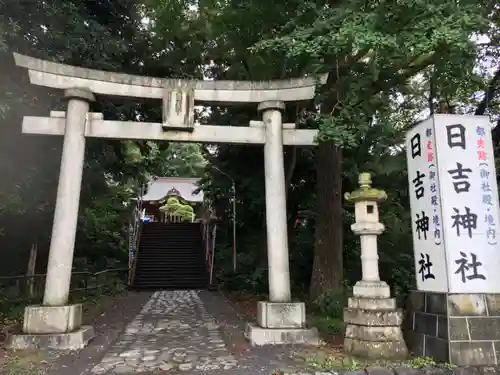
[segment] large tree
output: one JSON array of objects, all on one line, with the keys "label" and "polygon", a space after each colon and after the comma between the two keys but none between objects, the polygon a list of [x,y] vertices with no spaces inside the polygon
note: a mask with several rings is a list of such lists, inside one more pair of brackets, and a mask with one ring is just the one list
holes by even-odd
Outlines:
[{"label": "large tree", "polygon": [[[404,174],[404,159],[400,146],[404,132],[425,108],[433,108],[446,92],[454,92],[452,85],[470,76],[480,49],[470,39],[477,33],[494,34],[497,9],[494,2],[467,0],[458,2],[405,0],[397,2],[335,1],[220,1],[210,0],[198,2],[195,9],[189,1],[166,2],[158,0],[153,8],[159,30],[167,35],[175,28],[178,34],[171,43],[182,41],[184,30],[191,30],[192,37],[186,47],[187,61],[192,62],[198,55],[207,77],[215,79],[236,79],[259,80],[286,78],[305,74],[328,73],[329,78],[314,106],[300,107],[291,102],[284,116],[302,127],[315,127],[320,129],[319,145],[315,152],[285,148],[288,205],[292,264],[299,263],[293,279],[304,279],[304,263],[310,261],[311,223],[315,224],[314,258],[310,281],[310,292],[312,299],[327,291],[340,290],[346,277],[343,273],[344,254],[352,270],[351,260],[358,257],[347,223],[351,220],[349,213],[343,209],[343,192],[355,187],[357,170],[369,168],[385,182],[398,181],[397,194],[390,206],[401,215],[383,217],[391,221],[392,229],[386,247],[390,249],[403,237],[409,242],[409,226],[405,215],[407,202]],[[229,214],[230,181],[227,175],[237,182],[240,243],[249,243],[241,247],[241,262],[250,265],[248,273],[266,264],[265,231],[261,148],[219,146],[208,159],[226,174],[207,169],[206,192],[217,201],[221,214]],[[257,115],[254,107],[212,108],[211,121],[219,124],[244,125]],[[296,216],[304,217],[308,224],[302,230],[294,225]],[[411,259],[410,245],[407,241],[405,255]],[[475,87],[484,89],[484,79]],[[247,275],[252,284],[257,276]],[[348,243],[343,241],[348,232]],[[494,75],[489,82],[496,83]]]},{"label": "large tree", "polygon": [[409,1],[387,2],[341,1],[308,1],[303,4],[295,18],[281,28],[281,36],[259,43],[259,47],[276,51],[284,51],[289,58],[309,59],[309,68],[318,72],[328,72],[329,78],[319,102],[319,110],[314,116],[321,133],[317,157],[317,186],[318,190],[315,252],[310,291],[313,298],[328,290],[342,288],[343,278],[343,236],[342,203],[343,149],[357,147],[377,115],[377,110],[388,98],[383,94],[393,92],[407,84],[408,80],[430,66],[445,67],[448,71],[470,65],[475,55],[475,46],[470,39],[474,33],[485,28],[487,24],[487,15],[493,4],[482,4],[474,0],[457,2],[441,1]]},{"label": "large tree", "polygon": [[[32,56],[82,67],[136,74],[168,77],[194,73],[194,68],[178,63],[182,46],[166,51],[162,40],[155,38],[144,22],[145,9],[142,2],[134,0],[67,1],[49,0],[41,2],[0,2],[0,80],[4,89],[0,94],[1,170],[3,182],[0,186],[0,227],[4,236],[2,256],[8,259],[9,268],[0,272],[20,272],[25,269],[23,262],[31,243],[38,243],[41,251],[46,255],[51,228],[61,151],[62,138],[56,137],[23,135],[20,131],[22,115],[47,115],[50,110],[66,108],[60,91],[29,85],[27,72],[14,66],[12,52],[18,52]],[[127,258],[125,242],[129,212],[124,204],[137,194],[139,187],[151,177],[165,173],[167,159],[171,154],[166,143],[102,140],[88,139],[75,255],[88,265],[103,266],[107,258]],[[103,112],[106,118],[133,119],[139,118],[143,121],[156,121],[161,119],[161,104],[154,102],[100,97],[91,110]],[[45,256],[40,256],[40,272],[44,269]]]}]

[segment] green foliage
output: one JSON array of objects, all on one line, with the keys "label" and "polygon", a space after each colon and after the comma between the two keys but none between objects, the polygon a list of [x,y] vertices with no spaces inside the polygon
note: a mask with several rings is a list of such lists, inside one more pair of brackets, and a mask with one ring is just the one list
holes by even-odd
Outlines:
[{"label": "green foliage", "polygon": [[[196,68],[185,63],[179,64],[179,55],[184,53],[184,44],[159,58],[158,52],[164,50],[163,40],[171,38],[164,33],[155,37],[142,21],[147,10],[140,1],[128,0],[90,2],[50,0],[40,3],[18,2],[7,7],[5,2],[0,2],[0,79],[3,89],[0,95],[0,142],[1,148],[0,169],[3,178],[0,187],[0,232],[3,236],[0,256],[9,267],[0,270],[0,274],[11,273],[25,273],[27,252],[33,242],[39,245],[39,272],[44,272],[49,243],[61,152],[61,137],[25,136],[19,130],[23,115],[47,115],[49,110],[65,109],[65,105],[60,92],[29,84],[26,70],[13,67],[12,51],[73,65],[104,70],[164,77],[182,76],[184,67],[191,74]],[[141,185],[154,176],[198,176],[205,166],[200,145],[179,145],[146,141],[124,141],[88,139],[76,245],[75,264],[81,269],[101,268],[107,265],[114,267],[117,262],[125,264],[128,257],[127,242],[127,228],[130,215],[129,201],[135,198]],[[161,121],[161,106],[157,102],[125,100],[103,96],[91,110],[103,112],[106,119]]]},{"label": "green foliage", "polygon": [[433,368],[448,369],[456,367],[450,364],[444,363],[438,363],[430,357],[416,357],[405,360],[365,360],[339,354],[327,355],[321,352],[311,355],[306,356],[306,361],[309,366],[320,369],[343,369],[351,371],[361,370],[369,366],[374,367],[387,367],[394,368],[398,367],[403,368],[420,369]]},{"label": "green foliage", "polygon": [[317,355],[313,355],[306,359],[308,363],[312,368],[333,369],[345,369],[349,371],[354,371],[359,370],[367,366],[365,363],[355,358],[348,357],[332,356],[334,355],[327,356]]},{"label": "green foliage", "polygon": [[268,280],[267,269],[263,267],[256,267],[256,259],[258,252],[240,252],[237,257],[237,273],[232,270],[232,247],[225,244],[226,240],[224,237],[221,242],[221,234],[220,232],[215,236],[219,239],[215,247],[214,262],[215,277],[219,285],[223,288],[230,291],[247,291],[256,294],[266,294],[268,291]]},{"label": "green foliage", "polygon": [[313,306],[316,311],[321,315],[328,316],[334,318],[341,318],[343,315],[343,310],[347,305],[347,299],[350,293],[349,292],[339,293],[335,291],[330,291],[320,295],[313,302]]},{"label": "green foliage", "polygon": [[326,315],[315,315],[308,319],[308,324],[313,327],[317,328],[322,337],[324,337],[329,340],[334,336],[338,336],[343,334],[344,328],[343,317],[334,317]]},{"label": "green foliage", "polygon": [[[70,303],[80,303],[84,304],[84,309],[94,308],[105,297],[111,295],[118,294],[124,291],[126,287],[126,272],[122,270],[118,272],[109,272],[98,274],[92,274],[84,275],[81,270],[73,275],[72,285],[69,298]],[[19,287],[27,280],[4,279],[0,285],[0,328],[4,329],[17,324],[21,321],[24,313],[24,307],[28,304],[39,304],[42,298],[44,282],[43,278],[35,278],[34,295],[29,298],[25,290]]]},{"label": "green foliage", "polygon": [[380,92],[387,92],[404,86],[409,78],[434,63],[444,72],[465,71],[472,71],[476,47],[470,40],[470,35],[488,25],[487,15],[478,1],[470,0],[459,4],[443,0],[430,2],[409,0],[396,3],[382,2],[375,4],[357,1],[340,1],[333,6],[321,1],[306,1],[297,10],[297,14],[281,27],[278,34],[269,39],[261,41],[252,47],[253,51],[272,51],[284,53],[289,59],[307,60],[311,70],[318,72],[329,72],[330,78],[319,99],[323,115],[317,119],[320,132],[319,140],[334,140],[336,144],[345,148],[358,146],[368,129],[368,125],[383,101],[376,95]]},{"label": "green foliage", "polygon": [[229,271],[219,274],[220,280],[221,280],[220,285],[230,291],[250,291],[256,294],[267,294],[268,290],[267,279],[267,270],[264,268],[257,268],[252,271],[240,272],[236,273]]},{"label": "green foliage", "polygon": [[[86,262],[93,265],[94,269],[101,269],[106,266],[115,267],[114,261],[118,261],[124,264],[128,259],[128,246],[127,239],[128,221],[130,213],[130,208],[122,203],[134,198],[132,192],[125,190],[123,186],[118,185],[109,188],[106,193],[93,201],[81,211],[77,236],[77,241],[76,256],[85,259]],[[92,247],[82,246],[84,244],[92,244]],[[82,265],[78,270],[83,270],[85,266]]]},{"label": "green foliage", "polygon": [[166,151],[163,156],[164,158],[164,167],[161,176],[176,177],[202,177],[206,164],[206,160],[203,154],[203,150],[202,145],[190,143],[170,143]]},{"label": "green foliage", "polygon": [[185,220],[191,220],[194,213],[194,209],[188,204],[184,204],[179,201],[178,198],[173,197],[169,197],[166,202],[166,204],[160,207],[161,211],[169,215],[178,216],[182,217]]}]

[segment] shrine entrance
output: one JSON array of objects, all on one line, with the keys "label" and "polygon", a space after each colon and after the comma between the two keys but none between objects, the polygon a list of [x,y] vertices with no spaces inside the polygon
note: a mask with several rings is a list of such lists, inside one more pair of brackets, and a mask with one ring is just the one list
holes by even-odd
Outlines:
[{"label": "shrine entrance", "polygon": [[187,221],[194,222],[201,219],[204,213],[204,199],[203,192],[198,187],[198,178],[159,177],[152,180],[147,187],[146,192],[140,199],[142,206],[141,219],[145,222],[183,222]]},{"label": "shrine entrance", "polygon": [[[247,337],[255,344],[318,343],[317,332],[305,328],[305,303],[291,301],[287,229],[283,145],[314,146],[317,130],[297,129],[295,123],[283,123],[282,114],[286,102],[301,102],[313,99],[317,84],[325,83],[327,76],[263,82],[231,81],[206,81],[167,79],[129,75],[75,67],[14,54],[16,65],[27,69],[31,84],[64,90],[64,97],[68,102],[66,112],[52,111],[48,117],[25,116],[21,127],[24,134],[64,135],[61,166],[50,249],[43,305],[26,307],[23,334],[11,338],[12,347],[52,346],[83,347],[93,335],[92,327],[81,327],[82,305],[68,305],[68,300],[84,158],[86,137],[124,140],[142,140],[203,143],[260,144],[264,146],[265,189],[269,280],[269,301],[258,302],[258,325],[248,324]],[[95,99],[95,94],[137,98],[162,99],[163,123],[105,120],[103,114],[90,112],[90,105]],[[249,126],[200,125],[194,122],[194,105],[228,104],[232,103],[255,103],[257,112],[262,113],[262,120],[250,121]]]}]

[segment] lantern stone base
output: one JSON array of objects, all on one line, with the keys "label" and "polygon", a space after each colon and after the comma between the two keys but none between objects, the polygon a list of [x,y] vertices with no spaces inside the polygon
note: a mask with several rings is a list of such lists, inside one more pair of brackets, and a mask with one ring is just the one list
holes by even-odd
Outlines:
[{"label": "lantern stone base", "polygon": [[410,350],[417,356],[426,356],[431,357],[438,361],[445,362],[460,366],[500,365],[500,294],[493,294],[471,293],[457,294],[433,292],[412,291],[407,302],[403,327],[405,336]]},{"label": "lantern stone base", "polygon": [[353,288],[353,293],[354,297],[367,298],[377,298],[390,299],[390,288],[386,282],[382,281],[358,281]]},{"label": "lantern stone base", "polygon": [[344,343],[344,352],[351,355],[358,357],[378,359],[395,359],[407,357],[408,353],[407,347],[403,337],[401,326],[403,318],[403,314],[401,310],[396,308],[395,298],[375,298],[353,297],[349,298],[348,307],[344,309],[345,336]]},{"label": "lantern stone base", "polygon": [[94,337],[94,331],[92,327],[88,326],[82,326],[82,304],[74,304],[76,305],[54,306],[27,306],[24,312],[23,333],[9,336],[7,345],[12,349],[40,349],[73,350],[80,349],[86,346],[89,341]]}]

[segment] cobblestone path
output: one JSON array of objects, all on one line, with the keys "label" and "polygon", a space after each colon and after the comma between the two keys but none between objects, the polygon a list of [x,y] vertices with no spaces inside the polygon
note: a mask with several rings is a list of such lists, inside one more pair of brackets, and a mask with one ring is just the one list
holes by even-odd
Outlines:
[{"label": "cobblestone path", "polygon": [[190,371],[229,370],[238,367],[238,362],[234,356],[229,353],[219,332],[218,325],[207,312],[197,292],[193,291],[162,291],[154,293],[137,317],[127,326],[124,332],[106,354],[99,364],[90,371],[94,374],[122,374],[160,370],[167,371],[171,370]]}]

